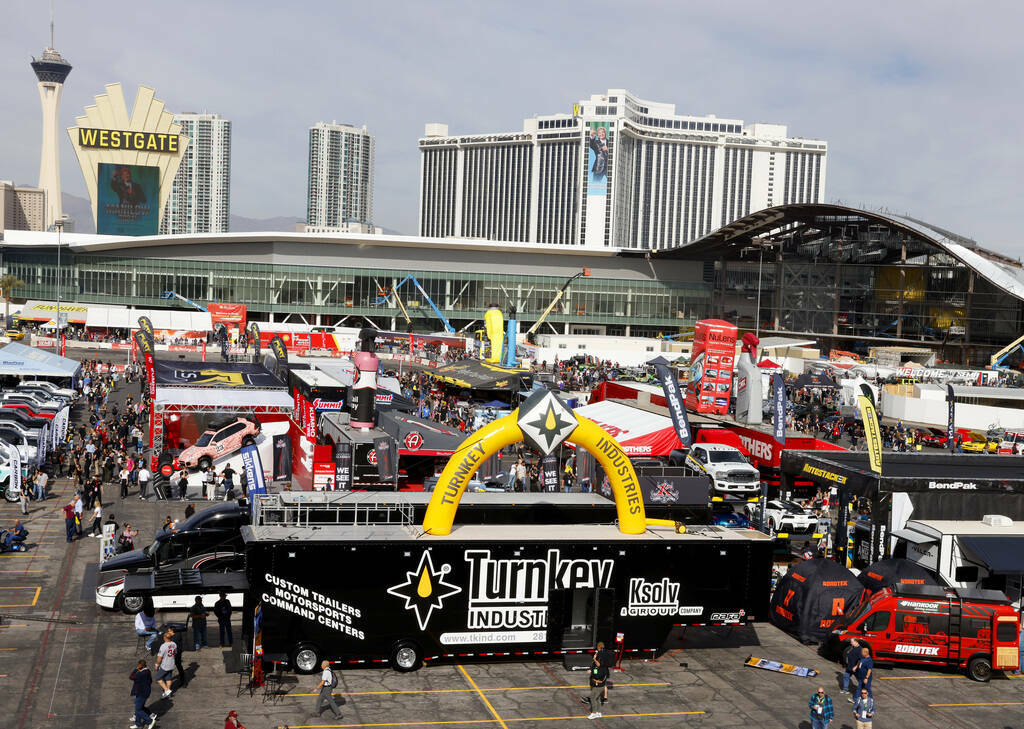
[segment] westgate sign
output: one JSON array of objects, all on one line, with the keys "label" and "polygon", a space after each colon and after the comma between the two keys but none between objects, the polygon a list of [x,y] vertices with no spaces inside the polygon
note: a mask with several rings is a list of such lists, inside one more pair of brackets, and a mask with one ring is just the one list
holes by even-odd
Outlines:
[{"label": "westgate sign", "polygon": [[178,153],[180,148],[179,142],[180,138],[178,134],[124,130],[115,130],[78,127],[78,134],[79,147],[86,148],[155,152]]}]

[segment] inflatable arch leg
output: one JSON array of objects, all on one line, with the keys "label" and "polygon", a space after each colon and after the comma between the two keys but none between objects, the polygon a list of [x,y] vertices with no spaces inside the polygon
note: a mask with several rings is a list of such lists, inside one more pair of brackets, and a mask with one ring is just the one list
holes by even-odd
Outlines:
[{"label": "inflatable arch leg", "polygon": [[[506,446],[523,440],[523,434],[518,425],[518,408],[511,413],[489,424],[466,439],[447,463],[436,486],[424,517],[423,528],[428,534],[445,535],[450,534],[458,505],[468,483],[485,460]],[[578,424],[567,439],[591,453],[604,469],[610,482],[616,506],[620,531],[627,534],[643,534],[647,527],[642,491],[631,462],[621,446],[604,430],[591,420],[574,414]]]}]

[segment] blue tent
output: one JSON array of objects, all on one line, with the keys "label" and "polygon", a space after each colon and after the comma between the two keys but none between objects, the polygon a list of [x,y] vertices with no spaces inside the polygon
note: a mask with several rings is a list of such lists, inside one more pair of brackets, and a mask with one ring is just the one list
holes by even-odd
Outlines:
[{"label": "blue tent", "polygon": [[28,377],[45,377],[74,378],[78,372],[81,366],[80,362],[16,342],[12,342],[0,349],[0,375],[10,375]]}]

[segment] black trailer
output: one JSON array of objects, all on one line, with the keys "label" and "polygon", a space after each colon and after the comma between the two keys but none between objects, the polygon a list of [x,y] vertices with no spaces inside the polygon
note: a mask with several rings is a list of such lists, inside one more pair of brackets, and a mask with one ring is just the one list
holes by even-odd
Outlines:
[{"label": "black trailer", "polygon": [[680,534],[670,529],[651,529],[642,535],[625,535],[612,525],[462,525],[445,536],[427,536],[417,525],[374,526],[328,526],[306,529],[277,526],[243,527],[250,594],[245,616],[255,620],[255,652],[268,662],[286,665],[300,672],[316,671],[323,659],[346,665],[389,664],[398,671],[413,671],[425,663],[474,659],[546,657],[592,651],[599,640],[614,646],[619,633],[625,653],[658,656],[675,625],[741,624],[768,618],[772,540],[757,531],[704,527]]}]

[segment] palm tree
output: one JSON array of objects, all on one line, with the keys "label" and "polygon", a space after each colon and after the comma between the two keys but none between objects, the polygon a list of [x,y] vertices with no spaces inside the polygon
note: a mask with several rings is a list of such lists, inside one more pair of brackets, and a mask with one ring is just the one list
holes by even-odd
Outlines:
[{"label": "palm tree", "polygon": [[12,274],[6,274],[0,277],[0,295],[4,299],[5,309],[4,327],[7,326],[9,319],[9,305],[16,289],[25,285],[25,282]]}]

